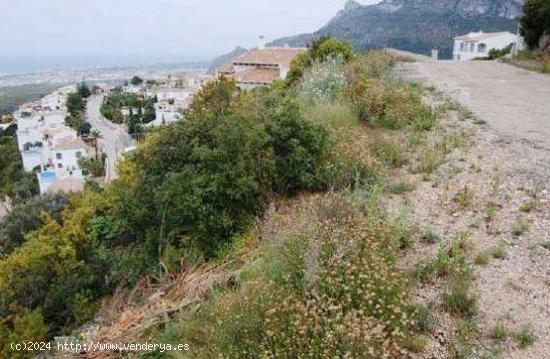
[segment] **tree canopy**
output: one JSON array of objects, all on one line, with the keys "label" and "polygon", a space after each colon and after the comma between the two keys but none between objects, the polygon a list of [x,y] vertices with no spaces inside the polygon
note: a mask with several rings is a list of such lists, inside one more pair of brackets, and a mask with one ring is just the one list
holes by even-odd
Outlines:
[{"label": "tree canopy", "polygon": [[547,0],[526,0],[524,6],[524,15],[520,18],[521,30],[521,35],[524,37],[527,44],[532,50],[539,46],[539,42],[541,38],[545,33],[550,32],[550,2]]}]

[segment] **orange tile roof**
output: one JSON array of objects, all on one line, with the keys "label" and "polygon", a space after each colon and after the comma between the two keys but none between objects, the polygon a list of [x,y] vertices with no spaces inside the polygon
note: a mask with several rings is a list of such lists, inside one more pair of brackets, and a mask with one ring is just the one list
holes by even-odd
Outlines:
[{"label": "orange tile roof", "polygon": [[251,69],[243,71],[233,75],[233,77],[237,83],[243,83],[266,84],[270,84],[274,81],[280,79],[280,73],[278,69],[274,68],[251,68]]},{"label": "orange tile roof", "polygon": [[308,50],[304,48],[280,47],[268,47],[264,49],[254,49],[234,59],[233,60],[233,64],[247,64],[270,65],[277,65],[287,67],[289,67],[291,62],[299,53]]}]

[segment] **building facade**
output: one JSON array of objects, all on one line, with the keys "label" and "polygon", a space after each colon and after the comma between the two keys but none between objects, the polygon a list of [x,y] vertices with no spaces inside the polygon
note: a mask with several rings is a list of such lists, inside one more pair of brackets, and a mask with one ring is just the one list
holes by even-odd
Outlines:
[{"label": "building facade", "polygon": [[281,80],[285,79],[289,71],[292,60],[299,54],[307,50],[306,48],[295,48],[286,46],[282,47],[266,47],[264,38],[260,36],[260,42],[257,48],[253,49],[242,55],[235,58],[229,63],[217,69],[216,75],[222,75],[230,77],[234,79],[239,87],[244,88],[251,89],[262,86],[268,86],[277,80]]},{"label": "building facade", "polygon": [[501,50],[511,45],[522,49],[522,42],[520,37],[509,32],[505,32],[485,33],[481,31],[479,32],[474,32],[454,38],[453,60],[458,61],[467,61],[479,58],[487,57],[491,50]]}]

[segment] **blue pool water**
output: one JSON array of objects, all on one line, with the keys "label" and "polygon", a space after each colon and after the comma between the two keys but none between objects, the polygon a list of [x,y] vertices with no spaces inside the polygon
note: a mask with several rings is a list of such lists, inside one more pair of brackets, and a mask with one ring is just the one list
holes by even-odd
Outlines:
[{"label": "blue pool water", "polygon": [[53,172],[44,172],[40,173],[40,180],[46,182],[52,182],[56,180],[56,174]]}]

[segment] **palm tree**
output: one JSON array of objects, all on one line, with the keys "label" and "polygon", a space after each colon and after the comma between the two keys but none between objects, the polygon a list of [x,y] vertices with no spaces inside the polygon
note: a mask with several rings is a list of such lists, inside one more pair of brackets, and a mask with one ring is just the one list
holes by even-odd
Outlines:
[{"label": "palm tree", "polygon": [[92,140],[95,151],[95,155],[96,161],[99,161],[98,152],[98,140],[103,138],[101,133],[97,130],[92,130],[89,136],[90,139]]}]

